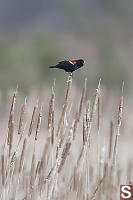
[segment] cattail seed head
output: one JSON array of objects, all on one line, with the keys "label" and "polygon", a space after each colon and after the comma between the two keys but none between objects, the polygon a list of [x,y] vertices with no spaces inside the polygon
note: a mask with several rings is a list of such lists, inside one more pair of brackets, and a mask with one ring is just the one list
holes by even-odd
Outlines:
[{"label": "cattail seed head", "polygon": [[25,137],[23,144],[23,146],[20,159],[19,168],[19,173],[20,173],[23,167],[24,158],[26,147],[26,145],[27,141]]},{"label": "cattail seed head", "polygon": [[41,112],[39,112],[37,124],[35,136],[35,140],[37,140],[38,134],[40,130],[41,123],[42,117],[42,105],[40,111]]},{"label": "cattail seed head", "polygon": [[24,104],[21,109],[21,111],[19,123],[18,134],[22,134],[23,130],[23,127],[26,110],[27,100],[25,97],[25,101]]},{"label": "cattail seed head", "polygon": [[30,124],[29,132],[28,133],[29,138],[30,137],[32,133],[35,120],[38,108],[38,101],[35,107],[34,105],[33,113],[32,114],[32,118]]}]

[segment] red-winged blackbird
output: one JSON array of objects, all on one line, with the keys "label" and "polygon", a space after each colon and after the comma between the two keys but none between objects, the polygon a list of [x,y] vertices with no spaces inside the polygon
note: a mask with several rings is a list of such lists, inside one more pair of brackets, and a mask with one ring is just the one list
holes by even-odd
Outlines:
[{"label": "red-winged blackbird", "polygon": [[65,70],[65,71],[70,73],[71,76],[72,74],[72,72],[80,68],[84,65],[84,60],[80,59],[78,60],[68,60],[67,62],[67,60],[59,62],[58,64],[54,66],[50,66],[49,68],[56,68]]}]

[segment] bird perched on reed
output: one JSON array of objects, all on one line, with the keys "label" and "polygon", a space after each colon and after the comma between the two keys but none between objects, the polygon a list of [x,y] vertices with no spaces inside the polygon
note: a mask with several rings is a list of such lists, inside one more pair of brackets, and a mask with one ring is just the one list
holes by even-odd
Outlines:
[{"label": "bird perched on reed", "polygon": [[82,67],[83,67],[84,63],[84,60],[83,59],[80,59],[76,60],[67,60],[59,62],[57,65],[53,66],[49,66],[49,68],[55,68],[62,69],[69,73],[69,75],[73,76],[72,75],[72,73],[76,70]]}]

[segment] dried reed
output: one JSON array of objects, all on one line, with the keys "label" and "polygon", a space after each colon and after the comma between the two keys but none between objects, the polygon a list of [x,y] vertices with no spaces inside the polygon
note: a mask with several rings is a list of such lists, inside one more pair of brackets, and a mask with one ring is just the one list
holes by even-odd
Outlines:
[{"label": "dried reed", "polygon": [[31,189],[33,187],[35,180],[35,155],[33,152],[32,159],[31,167],[30,176],[30,183]]},{"label": "dried reed", "polygon": [[102,112],[101,111],[102,107],[102,103],[100,91],[99,90],[98,97],[98,124],[97,122],[98,131],[99,133],[100,128],[101,118],[101,114]]},{"label": "dried reed", "polygon": [[65,162],[70,150],[71,144],[71,142],[70,142],[66,143],[66,144],[62,154],[62,158],[58,169],[58,173],[60,173],[63,167]]},{"label": "dried reed", "polygon": [[49,105],[49,109],[48,120],[48,129],[50,133],[51,131],[51,144],[55,143],[54,142],[54,125],[55,121],[54,116],[54,108],[55,94],[53,90],[53,89],[52,87],[52,92]]},{"label": "dried reed", "polygon": [[24,104],[21,109],[20,120],[19,121],[18,134],[22,134],[23,132],[23,127],[24,121],[26,110],[27,102],[27,98],[25,98]]},{"label": "dried reed", "polygon": [[[59,124],[56,124],[55,120],[58,115],[54,112],[55,108],[54,102],[55,100],[55,95],[53,89],[51,95],[49,105],[45,105],[49,107],[48,118],[48,128],[47,126],[42,130],[48,134],[46,139],[45,135],[41,134],[40,139],[45,140],[45,145],[43,145],[43,140],[41,143],[37,142],[40,131],[40,127],[42,123],[42,106],[40,107],[40,111],[38,111],[38,103],[34,106],[33,113],[31,113],[32,118],[29,125],[28,135],[31,136],[34,130],[35,124],[35,137],[27,137],[23,140],[26,133],[24,124],[25,122],[25,113],[28,106],[26,99],[20,111],[20,117],[18,123],[18,135],[15,135],[14,128],[16,93],[14,94],[10,111],[8,126],[8,141],[6,141],[10,146],[10,160],[9,157],[9,149],[7,145],[2,145],[1,151],[0,178],[0,184],[1,190],[0,199],[33,199],[45,199],[49,200],[54,199],[63,200],[72,199],[88,200],[97,199],[115,199],[119,184],[124,180],[127,184],[132,182],[132,167],[133,169],[132,157],[125,156],[126,161],[124,167],[122,166],[121,161],[122,153],[117,155],[118,144],[123,146],[128,144],[129,142],[119,143],[118,139],[122,128],[123,100],[123,85],[122,88],[122,95],[120,99],[117,121],[117,133],[114,139],[114,123],[110,121],[110,130],[109,139],[106,132],[107,120],[109,116],[105,114],[101,108],[101,101],[100,80],[92,104],[89,100],[85,108],[84,105],[86,90],[86,79],[82,92],[81,98],[79,104],[79,108],[76,113],[76,116],[71,115],[70,108],[70,96],[72,84],[72,77],[69,78],[64,106],[61,111],[61,115]],[[32,152],[32,159],[30,163],[28,162],[29,156],[26,152],[26,147],[30,142],[30,152]],[[102,157],[98,157],[104,144],[104,151],[108,153]],[[93,130],[93,140],[90,146],[90,134]],[[57,132],[58,137],[55,137],[54,130],[57,125]],[[93,126],[96,110],[97,112],[97,120]],[[116,155],[119,156],[117,160],[117,165],[115,165]],[[121,142],[127,138],[122,136]],[[19,147],[23,139],[22,149]],[[102,129],[102,134],[96,134]],[[78,132],[79,137],[75,137]],[[71,118],[67,120],[69,116]],[[83,121],[79,123],[81,119]]]},{"label": "dried reed", "polygon": [[51,126],[52,130],[51,133],[52,131],[51,136],[51,144],[54,144],[54,125],[55,121],[54,114],[54,109],[52,112],[52,125]]},{"label": "dried reed", "polygon": [[12,146],[13,140],[14,126],[14,113],[16,101],[17,93],[17,88],[16,91],[15,91],[13,96],[12,101],[10,112],[8,124],[8,136],[7,143],[9,146],[9,158],[11,156]]},{"label": "dried reed", "polygon": [[50,131],[52,124],[52,117],[54,109],[54,108],[55,94],[53,90],[52,88],[52,92],[49,104],[49,108],[48,119],[48,130]]},{"label": "dried reed", "polygon": [[35,140],[37,140],[38,134],[40,130],[41,123],[42,115],[42,105],[38,116],[38,117],[36,131],[35,136]]},{"label": "dried reed", "polygon": [[28,135],[30,137],[32,133],[35,120],[38,108],[38,100],[37,103],[34,107],[32,117],[30,124]]},{"label": "dried reed", "polygon": [[119,107],[118,112],[118,120],[117,129],[117,133],[115,137],[114,151],[113,154],[113,161],[112,165],[114,166],[115,165],[117,152],[118,144],[120,133],[120,129],[122,121],[123,106],[123,91],[124,83],[123,81],[122,88],[122,95],[120,99]]},{"label": "dried reed", "polygon": [[83,145],[80,152],[77,162],[77,165],[75,166],[80,166],[81,161],[84,156],[85,155],[86,155],[87,148],[88,144],[90,147],[90,138],[91,126],[94,116],[97,106],[98,102],[98,98],[100,91],[100,86],[101,80],[100,78],[98,85],[98,89],[96,89],[96,92],[94,100],[91,111],[89,113],[90,102],[87,106],[86,111],[86,125],[87,129],[86,127],[87,130],[86,145]]},{"label": "dried reed", "polygon": [[4,187],[5,183],[5,169],[6,171],[5,166],[5,160],[4,155],[1,155],[1,173],[2,177],[1,175],[2,179],[2,184]]},{"label": "dried reed", "polygon": [[91,200],[95,200],[96,198],[97,193],[99,189],[100,189],[105,177],[104,174],[103,176],[98,182],[98,184],[97,184],[95,189],[92,195],[89,199]]},{"label": "dried reed", "polygon": [[100,89],[101,79],[100,79],[98,84],[98,88],[96,89],[96,93],[94,99],[94,100],[90,114],[90,121],[91,123],[94,117],[95,112],[97,107],[99,95],[100,93]]},{"label": "dried reed", "polygon": [[36,179],[37,175],[39,172],[41,162],[39,161],[38,161],[35,172],[35,177]]},{"label": "dried reed", "polygon": [[74,167],[73,179],[73,183],[74,191],[76,191],[78,187],[78,178],[77,169],[78,168]]},{"label": "dried reed", "polygon": [[73,135],[73,139],[75,139],[77,126],[79,122],[81,115],[83,107],[83,105],[85,97],[86,91],[86,87],[87,79],[85,79],[84,88],[83,86],[82,94],[80,102],[79,110],[77,114],[76,112],[75,123],[74,124]]},{"label": "dried reed", "polygon": [[57,137],[59,135],[61,131],[63,126],[64,120],[67,110],[69,106],[70,91],[72,86],[72,76],[69,76],[68,81],[67,90],[66,94],[65,101],[62,112],[60,120],[58,125],[57,134],[56,133]]},{"label": "dried reed", "polygon": [[49,151],[50,138],[48,137],[45,145],[44,146],[43,152],[42,155],[39,169],[39,173],[46,171],[45,170],[46,164],[46,160],[48,149]]},{"label": "dried reed", "polygon": [[20,158],[19,169],[19,173],[21,173],[23,166],[24,161],[24,157],[26,149],[26,145],[27,141],[25,137],[23,144],[23,146]]},{"label": "dried reed", "polygon": [[84,116],[83,119],[83,145],[85,145],[87,141],[87,133],[86,120]]},{"label": "dried reed", "polygon": [[110,126],[110,131],[109,144],[109,149],[108,154],[109,152],[108,156],[108,160],[111,160],[112,154],[112,152],[113,148],[112,150],[113,146],[113,138],[114,126],[113,122],[111,119]]}]

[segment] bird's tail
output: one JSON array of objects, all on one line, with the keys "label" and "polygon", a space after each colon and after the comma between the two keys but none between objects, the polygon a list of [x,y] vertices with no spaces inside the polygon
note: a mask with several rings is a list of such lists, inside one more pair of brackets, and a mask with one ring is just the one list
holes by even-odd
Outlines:
[{"label": "bird's tail", "polygon": [[49,66],[49,68],[56,68],[56,66]]}]

